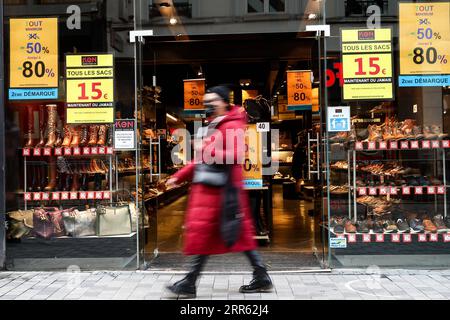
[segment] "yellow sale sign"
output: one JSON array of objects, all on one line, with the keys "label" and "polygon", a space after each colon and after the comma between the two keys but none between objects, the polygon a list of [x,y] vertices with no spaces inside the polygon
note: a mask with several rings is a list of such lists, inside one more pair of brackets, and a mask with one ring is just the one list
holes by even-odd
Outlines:
[{"label": "yellow sale sign", "polygon": [[58,18],[26,18],[24,19],[10,19],[10,88],[58,88]]},{"label": "yellow sale sign", "polygon": [[303,110],[311,110],[312,106],[312,79],[311,81],[312,74],[310,70],[304,71],[288,71],[287,74],[288,105],[288,111]]},{"label": "yellow sale sign", "polygon": [[184,80],[184,110],[204,110],[203,102],[203,98],[205,94],[205,79],[195,79],[191,80]]},{"label": "yellow sale sign", "polygon": [[247,189],[255,189],[262,188],[263,184],[262,173],[262,159],[261,134],[257,130],[257,124],[247,124],[245,131],[245,154],[243,170],[244,187]]},{"label": "yellow sale sign", "polygon": [[343,100],[347,101],[356,100],[392,100],[394,97],[393,75],[392,42],[392,32],[390,28],[384,28],[380,29],[341,29],[342,43],[341,42],[342,53],[343,77],[344,82],[343,89]]},{"label": "yellow sale sign", "polygon": [[114,103],[115,99],[114,78],[114,56],[111,54],[84,54],[82,55],[66,55],[66,92],[67,112],[67,123],[71,124],[94,123],[114,123]]}]

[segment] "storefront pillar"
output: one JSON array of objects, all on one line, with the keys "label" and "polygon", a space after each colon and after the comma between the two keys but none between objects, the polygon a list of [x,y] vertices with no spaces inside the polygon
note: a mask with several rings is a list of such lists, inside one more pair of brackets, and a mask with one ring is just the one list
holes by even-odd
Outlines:
[{"label": "storefront pillar", "polygon": [[[4,85],[4,65],[3,42],[3,36],[0,40],[0,105],[2,109],[0,113],[0,270],[4,269],[5,263],[5,149],[5,140],[4,117],[4,91],[3,93]],[[0,0],[0,34],[4,35],[3,34],[3,0]]]}]

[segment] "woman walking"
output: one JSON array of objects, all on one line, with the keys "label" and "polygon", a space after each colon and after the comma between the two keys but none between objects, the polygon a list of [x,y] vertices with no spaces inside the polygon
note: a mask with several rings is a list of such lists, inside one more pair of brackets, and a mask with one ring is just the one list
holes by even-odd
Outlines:
[{"label": "woman walking", "polygon": [[[184,247],[183,251],[185,255],[193,256],[191,268],[187,275],[183,279],[167,287],[170,291],[179,296],[190,297],[196,297],[196,282],[207,260],[209,255],[239,252],[244,252],[253,267],[253,278],[250,284],[243,286],[238,290],[242,293],[252,293],[268,291],[272,289],[272,282],[259,254],[256,250],[257,246],[254,236],[254,226],[249,206],[248,195],[243,188],[242,159],[244,148],[242,141],[237,141],[238,131],[244,132],[246,122],[245,113],[237,107],[230,104],[229,97],[229,88],[222,86],[210,88],[205,95],[204,100],[207,116],[210,121],[207,138],[203,140],[202,148],[198,150],[200,154],[193,163],[189,164],[177,173],[167,181],[167,185],[176,185],[186,181],[194,181],[189,198],[185,221]],[[221,215],[223,207],[224,188],[209,185],[202,182],[201,174],[198,166],[203,163],[211,164],[211,158],[208,154],[214,159],[219,159],[220,164],[225,164],[229,177],[228,181],[237,191],[237,201],[242,217],[237,241],[231,246],[227,246],[221,235]],[[231,144],[227,139],[235,139]]]}]

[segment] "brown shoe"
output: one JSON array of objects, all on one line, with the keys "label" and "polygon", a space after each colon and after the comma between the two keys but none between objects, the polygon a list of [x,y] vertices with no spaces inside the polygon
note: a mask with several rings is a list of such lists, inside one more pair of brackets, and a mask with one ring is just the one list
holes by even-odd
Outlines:
[{"label": "brown shoe", "polygon": [[72,136],[72,140],[70,144],[70,147],[75,147],[79,146],[80,142],[80,132],[78,127],[74,127],[72,131],[73,135]]},{"label": "brown shoe", "polygon": [[353,221],[347,220],[345,223],[345,232],[348,233],[356,233],[357,229],[355,225],[351,222]]},{"label": "brown shoe", "polygon": [[49,172],[48,179],[48,184],[44,189],[44,191],[53,191],[56,189],[57,185],[57,166],[56,159],[52,157],[51,156],[48,168]]},{"label": "brown shoe", "polygon": [[423,219],[423,222],[424,230],[428,232],[435,233],[437,232],[437,228],[435,224],[427,217]]},{"label": "brown shoe", "polygon": [[39,111],[39,141],[35,148],[40,148],[44,147],[45,143],[45,111],[43,106],[40,106]]},{"label": "brown shoe", "polygon": [[93,146],[97,145],[97,141],[98,137],[97,137],[99,129],[99,126],[97,125],[92,125],[90,126],[89,127],[89,140],[88,144],[89,146]]},{"label": "brown shoe", "polygon": [[106,142],[106,139],[107,129],[106,125],[100,125],[99,128],[98,134],[98,138],[97,145],[102,146],[104,146]]},{"label": "brown shoe", "polygon": [[88,137],[88,126],[84,125],[82,125],[80,131],[80,141],[79,143],[80,147],[84,147],[87,146],[88,142],[89,142]]},{"label": "brown shoe", "polygon": [[27,128],[26,133],[27,139],[25,144],[25,148],[32,148],[33,146],[33,140],[34,124],[33,109],[31,106],[27,106]]},{"label": "brown shoe", "polygon": [[48,105],[47,108],[48,113],[47,128],[47,142],[44,147],[53,148],[57,139],[56,137],[57,117],[58,116],[57,111],[57,105]]},{"label": "brown shoe", "polygon": [[69,147],[71,143],[73,135],[73,130],[71,126],[69,125],[65,125],[64,128],[64,139],[62,145],[62,147]]}]

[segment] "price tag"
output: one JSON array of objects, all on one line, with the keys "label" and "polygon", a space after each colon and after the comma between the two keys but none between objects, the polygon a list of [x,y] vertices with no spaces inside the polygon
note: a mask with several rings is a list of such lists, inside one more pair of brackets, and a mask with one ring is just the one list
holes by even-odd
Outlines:
[{"label": "price tag", "polygon": [[89,155],[92,153],[90,151],[92,150],[88,147],[84,147],[83,150],[83,155]]},{"label": "price tag", "polygon": [[372,141],[368,143],[368,149],[371,150],[376,150],[376,142],[372,142]]},{"label": "price tag", "polygon": [[434,140],[433,142],[432,140],[432,148],[436,148],[434,149],[439,148],[440,148],[440,141],[438,141]]},{"label": "price tag", "polygon": [[427,242],[427,234],[418,234],[418,241],[421,242]]},{"label": "price tag", "polygon": [[450,140],[443,140],[442,143],[442,147],[445,148],[450,148]]},{"label": "price tag", "polygon": [[32,199],[32,194],[30,193],[24,193],[24,200],[27,201],[31,201]]},{"label": "price tag", "polygon": [[52,149],[50,148],[44,148],[44,156],[50,156],[52,155],[52,151],[51,153]]},{"label": "price tag", "polygon": [[447,233],[443,234],[444,243],[445,242],[450,242],[450,234],[448,233]]},{"label": "price tag", "polygon": [[29,149],[23,149],[23,152],[22,153],[24,157],[30,156],[31,154],[31,150]]},{"label": "price tag", "polygon": [[82,200],[86,200],[87,198],[87,192],[80,192],[79,195],[79,199]]},{"label": "price tag", "polygon": [[269,132],[270,130],[270,123],[268,122],[260,122],[262,123],[257,123],[257,132]]},{"label": "price tag", "polygon": [[362,150],[364,149],[363,144],[362,142],[356,142],[356,144],[355,149],[358,150]]},{"label": "price tag", "polygon": [[410,187],[402,187],[402,194],[405,195],[410,195],[411,193]]},{"label": "price tag", "polygon": [[62,148],[55,148],[54,150],[55,156],[62,156],[63,154]]},{"label": "price tag", "polygon": [[34,201],[38,201],[41,200],[41,193],[37,192],[33,193],[33,199]]},{"label": "price tag", "polygon": [[95,199],[95,192],[88,192],[87,198],[90,199]]},{"label": "price tag", "polygon": [[401,141],[401,149],[409,149],[409,142],[407,141]]},{"label": "price tag", "polygon": [[287,83],[288,105],[288,111],[305,110],[312,110],[312,71],[308,70],[287,70]]},{"label": "price tag", "polygon": [[51,200],[50,199],[50,193],[45,192],[43,193],[42,194],[42,200],[45,201]]},{"label": "price tag", "polygon": [[92,154],[90,155],[98,155],[98,147],[91,147],[90,153]]},{"label": "price tag", "polygon": [[432,195],[436,193],[435,187],[428,186],[427,189],[427,193],[430,195]]},{"label": "price tag", "polygon": [[33,151],[33,156],[41,156],[41,149],[39,148],[35,148]]},{"label": "price tag", "polygon": [[441,194],[439,195],[445,194],[445,188],[444,186],[441,186],[437,187],[437,194]]},{"label": "price tag", "polygon": [[419,141],[411,141],[411,149],[419,149]]},{"label": "price tag", "polygon": [[387,148],[387,142],[385,141],[381,141],[379,144],[379,149],[382,150],[386,150]]},{"label": "price tag", "polygon": [[60,193],[58,192],[53,192],[52,195],[52,200],[60,200]]},{"label": "price tag", "polygon": [[101,199],[99,200],[103,199],[103,192],[96,192],[95,195],[95,199]]},{"label": "price tag", "polygon": [[412,238],[411,234],[403,234],[403,242],[406,243],[410,243],[412,242]]},{"label": "price tag", "polygon": [[106,154],[106,150],[105,147],[99,147],[98,152],[101,156],[102,155]]},{"label": "price tag", "polygon": [[423,193],[423,188],[421,187],[414,187],[415,191],[415,194],[418,195],[422,195]]},{"label": "price tag", "polygon": [[363,196],[367,195],[367,189],[362,187],[360,187],[359,189],[358,187],[358,192],[360,196]]},{"label": "price tag", "polygon": [[388,189],[390,188],[384,187],[380,187],[380,195],[385,195],[388,193]]},{"label": "price tag", "polygon": [[400,242],[400,234],[392,234],[391,237],[391,242],[398,243]]},{"label": "price tag", "polygon": [[357,239],[356,241],[356,234],[347,234],[348,242],[349,243],[356,243]]},{"label": "price tag", "polygon": [[429,241],[432,242],[438,242],[438,234],[430,233],[430,235],[429,233],[430,237]]},{"label": "price tag", "polygon": [[114,152],[114,148],[112,147],[107,147],[107,151],[106,151],[108,155],[112,155]]},{"label": "price tag", "polygon": [[397,195],[398,193],[397,187],[390,187],[390,194],[393,195]]},{"label": "price tag", "polygon": [[73,150],[73,155],[77,156],[81,155],[81,149],[78,147],[74,147]]},{"label": "price tag", "polygon": [[78,192],[70,192],[70,199],[73,200],[77,200],[78,198]]},{"label": "price tag", "polygon": [[398,142],[396,141],[390,141],[389,145],[391,146],[389,148],[394,150],[398,149]]},{"label": "price tag", "polygon": [[69,200],[69,192],[61,192],[61,200]]},{"label": "price tag", "polygon": [[376,234],[376,242],[380,243],[384,242],[384,234]]},{"label": "price tag", "polygon": [[371,235],[369,234],[363,234],[363,242],[364,242],[366,243],[371,242]]},{"label": "price tag", "polygon": [[64,147],[64,155],[67,156],[71,156],[72,154],[72,149],[70,147],[66,147],[65,149]]},{"label": "price tag", "polygon": [[103,199],[110,199],[111,195],[109,191],[105,192],[103,192]]},{"label": "price tag", "polygon": [[373,187],[370,187],[369,190],[369,195],[377,195],[377,188]]},{"label": "price tag", "polygon": [[184,80],[184,110],[197,110],[201,111],[204,110],[203,98],[205,94],[205,79],[193,79],[189,80]]},{"label": "price tag", "polygon": [[429,149],[430,147],[430,141],[426,140],[428,141],[422,141],[422,148],[425,149]]}]

